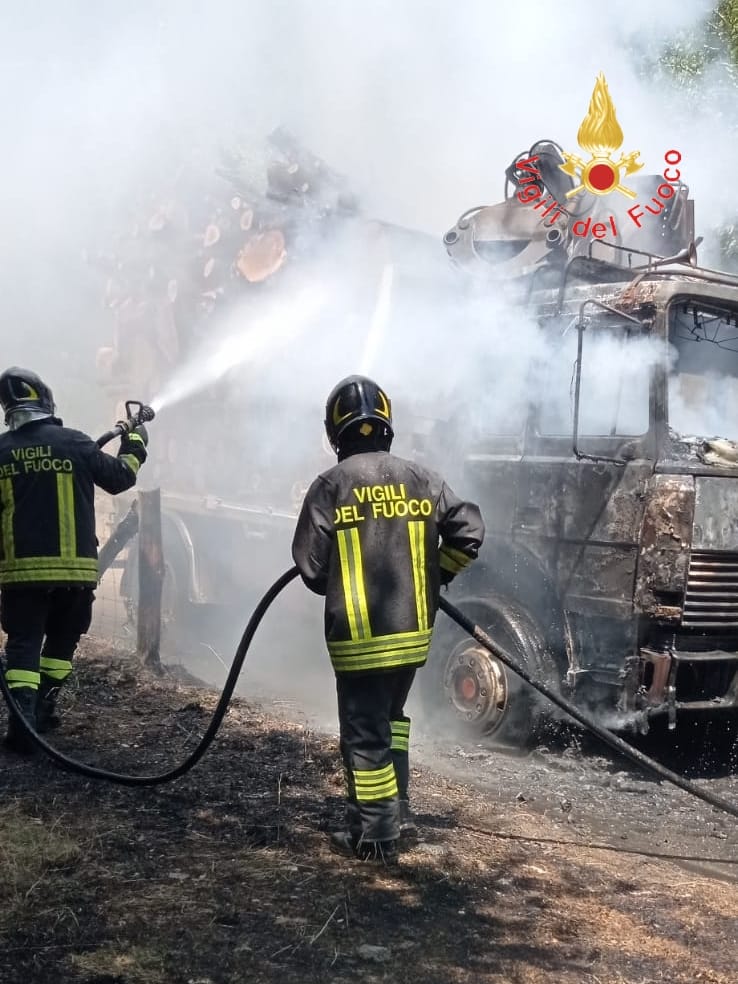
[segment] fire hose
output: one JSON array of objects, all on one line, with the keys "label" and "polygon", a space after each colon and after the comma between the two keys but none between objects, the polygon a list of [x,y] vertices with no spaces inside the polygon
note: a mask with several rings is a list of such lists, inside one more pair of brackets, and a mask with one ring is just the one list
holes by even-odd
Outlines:
[{"label": "fire hose", "polygon": [[4,674],[0,672],[0,688],[11,712],[36,744],[53,760],[65,769],[93,779],[101,779],[127,786],[151,786],[160,785],[178,779],[195,766],[203,756],[215,737],[225,715],[253,637],[264,615],[284,587],[297,576],[297,568],[293,567],[276,580],[260,600],[252,614],[242,636],[220,697],[210,722],[197,746],[181,764],[161,774],[136,776],[113,772],[106,769],[91,766],[71,758],[56,749],[36,733],[17,708],[5,681]]},{"label": "fire hose", "polygon": [[[71,758],[54,748],[35,732],[16,707],[2,673],[0,673],[0,687],[10,712],[36,744],[53,760],[65,769],[93,779],[101,779],[128,786],[154,786],[176,780],[190,770],[203,756],[215,737],[225,715],[254,635],[265,614],[279,594],[298,574],[297,567],[292,567],[279,577],[264,594],[251,615],[238,646],[222,692],[208,727],[194,750],[181,764],[163,773],[152,775],[128,775],[88,765]],[[643,769],[653,773],[721,811],[738,818],[738,807],[700,787],[647,756],[595,721],[543,682],[535,680],[521,664],[453,604],[442,596],[439,606],[441,610],[509,669],[595,735],[607,745]]]}]

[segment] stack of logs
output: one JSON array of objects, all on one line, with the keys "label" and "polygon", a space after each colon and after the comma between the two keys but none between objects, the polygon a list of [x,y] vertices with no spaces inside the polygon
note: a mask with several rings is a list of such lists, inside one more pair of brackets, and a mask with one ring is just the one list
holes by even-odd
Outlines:
[{"label": "stack of logs", "polygon": [[238,150],[224,153],[220,164],[204,177],[182,169],[166,189],[150,196],[136,211],[133,222],[117,242],[112,254],[97,256],[93,262],[107,273],[105,303],[115,319],[113,344],[99,350],[96,362],[100,381],[123,391],[156,392],[162,382],[208,332],[208,322],[214,313],[243,296],[244,291],[264,290],[299,254],[304,230],[357,212],[357,202],[342,179],[321,160],[301,147],[289,133],[280,127],[268,136],[269,158],[257,182],[248,158]]}]

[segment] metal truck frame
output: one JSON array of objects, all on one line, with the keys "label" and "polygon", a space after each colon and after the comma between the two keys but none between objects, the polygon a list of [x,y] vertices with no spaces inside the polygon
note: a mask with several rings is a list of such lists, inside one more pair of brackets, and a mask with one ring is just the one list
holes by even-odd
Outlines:
[{"label": "metal truck frame", "polygon": [[[704,365],[721,369],[738,383],[738,278],[694,266],[694,247],[671,259],[647,255],[641,265],[631,265],[637,250],[626,250],[628,265],[596,259],[592,249],[572,258],[561,268],[558,286],[530,293],[527,307],[554,337],[577,332],[569,432],[551,433],[544,426],[546,391],[530,403],[517,433],[486,437],[465,459],[465,490],[476,494],[489,528],[481,559],[452,591],[452,599],[532,670],[582,704],[598,710],[612,727],[647,730],[650,717],[666,714],[671,727],[681,712],[738,714],[738,446],[726,440],[680,437],[669,423],[681,362],[689,363],[690,347],[718,354]],[[531,735],[545,711],[499,662],[474,642],[446,625],[438,634],[424,691],[429,702],[446,708],[478,732],[517,742]],[[633,350],[632,371],[644,377],[638,346],[646,338],[655,346],[652,364],[646,367],[642,428],[618,425],[616,412],[610,428],[582,428],[582,399],[588,371],[587,355],[605,333]],[[628,369],[617,386],[629,386]]]}]

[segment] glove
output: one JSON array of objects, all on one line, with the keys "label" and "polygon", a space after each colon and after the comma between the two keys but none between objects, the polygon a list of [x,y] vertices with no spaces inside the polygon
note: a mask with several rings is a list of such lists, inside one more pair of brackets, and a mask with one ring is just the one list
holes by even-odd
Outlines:
[{"label": "glove", "polygon": [[146,443],[142,435],[134,431],[126,434],[121,437],[119,455],[130,454],[137,458],[139,464],[143,464],[147,457]]},{"label": "glove", "polygon": [[148,432],[144,424],[139,424],[133,429],[132,433],[139,435],[142,439],[145,447],[149,442],[149,437]]}]

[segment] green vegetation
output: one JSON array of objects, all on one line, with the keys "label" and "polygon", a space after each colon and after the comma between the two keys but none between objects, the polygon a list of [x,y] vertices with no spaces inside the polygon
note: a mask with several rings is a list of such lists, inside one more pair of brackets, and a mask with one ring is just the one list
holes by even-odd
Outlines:
[{"label": "green vegetation", "polygon": [[[738,0],[721,0],[704,20],[700,29],[680,32],[665,45],[642,47],[633,52],[640,77],[652,79],[656,84],[669,83],[677,88],[682,108],[692,116],[702,116],[709,107],[719,118],[721,127],[738,130],[738,117],[716,110],[716,101],[734,107],[738,93]],[[738,262],[738,214],[725,216],[725,223],[714,231],[719,242],[721,255],[727,268],[734,268]]]},{"label": "green vegetation", "polygon": [[730,65],[733,70],[738,64],[738,0],[723,0],[718,5],[713,15],[708,22],[708,27],[726,48],[730,56]]},{"label": "green vegetation", "polygon": [[656,66],[648,58],[642,69],[651,72],[655,68],[660,76],[670,77],[689,93],[697,95],[699,91],[699,84],[708,70],[717,67],[723,68],[726,82],[738,84],[738,0],[722,0],[710,16],[706,18],[699,30],[691,32],[682,31],[660,49]]}]

